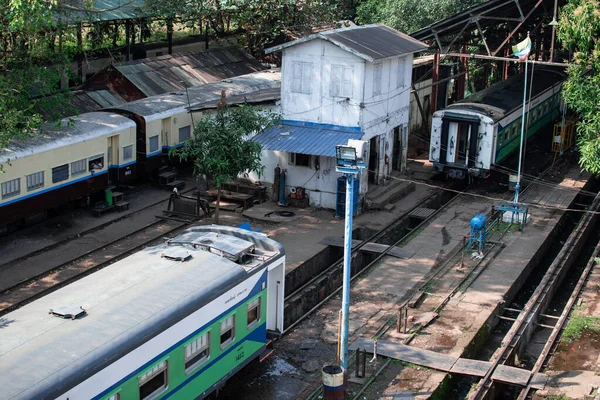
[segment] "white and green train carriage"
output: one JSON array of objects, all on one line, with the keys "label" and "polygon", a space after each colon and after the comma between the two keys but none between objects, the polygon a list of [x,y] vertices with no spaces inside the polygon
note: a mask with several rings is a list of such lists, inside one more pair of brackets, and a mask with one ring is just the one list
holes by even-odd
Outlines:
[{"label": "white and green train carriage", "polygon": [[122,400],[175,399],[203,399],[249,362],[267,354],[269,340],[283,331],[284,268],[285,256],[281,245],[262,234],[235,228],[214,226],[193,227],[165,244],[145,249],[20,308],[0,318],[0,399]]},{"label": "white and green train carriage", "polygon": [[[471,176],[484,178],[494,164],[498,164],[517,149],[520,144],[524,74],[518,74],[485,89],[434,113],[432,123],[429,159],[436,169],[445,173],[452,178],[462,179]],[[528,138],[532,137],[543,127],[554,120],[561,111],[561,94],[562,85],[567,75],[561,71],[536,67],[533,74],[533,84],[531,88],[531,99],[529,103],[529,90],[532,73],[528,79],[528,92],[525,117],[528,124],[526,130]]]}]

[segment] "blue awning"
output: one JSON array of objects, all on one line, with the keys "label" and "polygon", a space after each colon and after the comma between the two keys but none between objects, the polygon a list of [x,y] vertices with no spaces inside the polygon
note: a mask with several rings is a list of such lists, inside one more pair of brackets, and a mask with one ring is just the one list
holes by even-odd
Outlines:
[{"label": "blue awning", "polygon": [[335,149],[336,145],[346,145],[349,139],[359,139],[363,136],[359,127],[344,127],[335,125],[319,124],[307,122],[291,121],[281,121],[278,125],[270,129],[263,131],[251,139],[261,145],[264,150],[282,151],[286,152],[320,156],[336,157]]}]

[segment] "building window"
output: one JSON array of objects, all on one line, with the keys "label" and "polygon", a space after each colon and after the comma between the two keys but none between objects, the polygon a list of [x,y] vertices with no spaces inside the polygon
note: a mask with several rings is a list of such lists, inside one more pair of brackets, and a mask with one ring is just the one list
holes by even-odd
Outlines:
[{"label": "building window", "polygon": [[139,394],[140,400],[146,399],[152,397],[154,397],[166,389],[168,384],[168,377],[167,370],[168,362],[165,360],[158,364],[141,376],[139,378]]},{"label": "building window", "polygon": [[294,61],[292,64],[292,86],[291,91],[295,93],[311,94],[311,84],[313,64],[312,62],[306,62]]},{"label": "building window", "polygon": [[41,188],[44,186],[44,171],[42,171],[32,174],[26,176],[27,188],[28,192],[36,189]]},{"label": "building window", "polygon": [[234,341],[235,337],[235,315],[231,315],[231,316],[222,321],[220,325],[220,340],[221,350],[227,346]]},{"label": "building window", "polygon": [[86,159],[82,159],[71,163],[71,176],[75,176],[86,172]]},{"label": "building window", "polygon": [[337,65],[332,65],[331,70],[331,74],[330,95],[333,97],[352,97],[352,90],[353,68]]},{"label": "building window", "polygon": [[179,142],[183,142],[189,138],[190,138],[191,134],[191,126],[189,125],[178,129],[180,130],[179,131]]},{"label": "building window", "polygon": [[248,303],[247,320],[247,327],[250,328],[256,325],[260,319],[261,311],[260,307],[261,301],[260,303],[261,298],[259,297]]},{"label": "building window", "polygon": [[405,86],[405,62],[404,58],[399,58],[398,60],[397,75],[397,88],[404,88]]},{"label": "building window", "polygon": [[133,158],[133,145],[131,145],[123,147],[123,160],[125,161],[129,160]]},{"label": "building window", "polygon": [[89,171],[102,170],[104,167],[104,155],[99,155],[88,158],[88,165]]},{"label": "building window", "polygon": [[2,195],[2,199],[4,199],[12,197],[17,195],[20,194],[20,178],[18,178],[5,182],[1,184]]},{"label": "building window", "polygon": [[379,63],[374,65],[374,70],[373,91],[373,96],[381,95],[382,89],[382,80],[383,64]]},{"label": "building window", "polygon": [[70,165],[66,164],[53,168],[52,171],[52,183],[56,183],[67,180],[69,177],[69,166]]},{"label": "building window", "polygon": [[202,364],[207,361],[210,355],[210,333],[208,332],[202,335],[186,345],[185,348],[185,370],[187,374]]},{"label": "building window", "polygon": [[159,147],[159,137],[160,136],[156,135],[149,138],[149,152],[151,153],[157,151],[158,151]]},{"label": "building window", "polygon": [[299,153],[290,153],[290,157],[289,162],[290,165],[301,166],[310,167],[310,155],[303,154]]}]

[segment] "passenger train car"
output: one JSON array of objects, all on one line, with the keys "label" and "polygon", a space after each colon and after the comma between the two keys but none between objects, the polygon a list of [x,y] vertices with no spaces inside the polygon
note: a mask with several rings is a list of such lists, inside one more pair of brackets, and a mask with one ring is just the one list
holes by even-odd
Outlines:
[{"label": "passenger train car", "polygon": [[[520,142],[524,73],[511,77],[471,96],[434,113],[432,123],[429,159],[437,170],[442,171],[452,178],[485,177],[494,164],[499,163],[518,148]],[[533,84],[531,92],[531,102],[526,105],[526,134],[528,138],[534,135],[543,127],[552,121],[559,115],[561,108],[561,89],[567,75],[560,71],[536,67],[533,74]],[[531,82],[528,78],[528,93]]]},{"label": "passenger train car", "polygon": [[0,152],[0,163],[5,171],[0,176],[1,197],[0,202],[0,227],[20,222],[32,214],[45,211],[78,198],[83,198],[104,190],[109,185],[127,184],[136,180],[146,180],[155,177],[164,160],[162,156],[171,148],[182,146],[184,141],[192,135],[194,118],[197,123],[203,116],[200,112],[192,117],[188,107],[219,101],[224,90],[228,96],[245,94],[264,89],[272,89],[280,86],[280,74],[278,70],[269,70],[236,77],[180,91],[134,101],[111,109],[85,114],[62,121],[60,126],[48,125],[30,139],[13,143],[10,148]]},{"label": "passenger train car", "polygon": [[235,228],[212,225],[193,228],[159,246],[148,248],[5,315],[0,330],[0,399],[123,400],[168,399],[203,399],[244,366],[265,354],[271,336],[280,334],[283,330],[284,273],[285,255],[281,245],[262,234]]}]

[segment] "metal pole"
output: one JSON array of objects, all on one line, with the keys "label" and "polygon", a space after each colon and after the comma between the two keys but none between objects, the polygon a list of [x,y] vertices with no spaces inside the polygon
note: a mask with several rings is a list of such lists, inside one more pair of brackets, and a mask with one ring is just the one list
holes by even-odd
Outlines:
[{"label": "metal pole", "polygon": [[348,353],[349,319],[350,291],[351,265],[352,231],[353,204],[354,184],[354,174],[349,173],[345,174],[347,183],[346,186],[345,225],[344,255],[343,274],[342,316],[341,345],[341,352],[340,363],[341,367],[347,370]]},{"label": "metal pole", "polygon": [[521,134],[519,150],[519,155],[517,180],[515,194],[514,202],[518,203],[519,198],[519,194],[521,173],[522,153],[523,147],[523,141],[525,122],[525,118],[527,83],[528,60],[526,57],[525,62],[524,87],[523,99],[522,114]]}]

